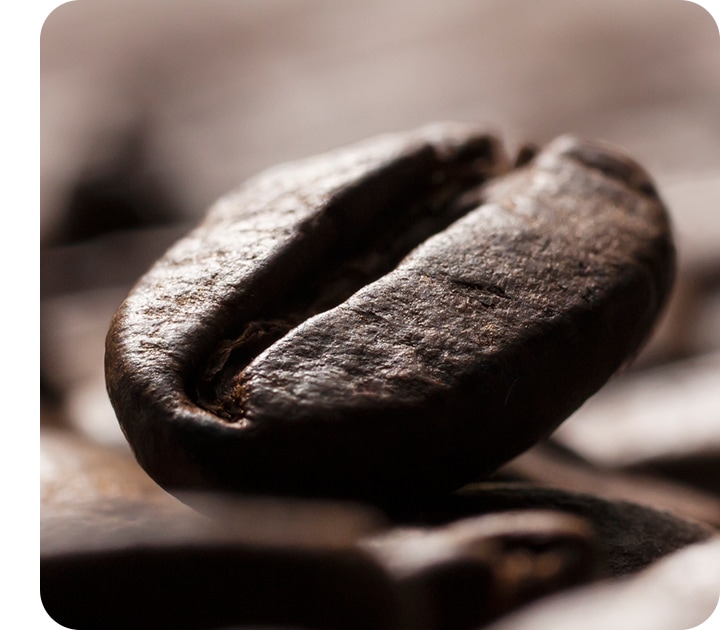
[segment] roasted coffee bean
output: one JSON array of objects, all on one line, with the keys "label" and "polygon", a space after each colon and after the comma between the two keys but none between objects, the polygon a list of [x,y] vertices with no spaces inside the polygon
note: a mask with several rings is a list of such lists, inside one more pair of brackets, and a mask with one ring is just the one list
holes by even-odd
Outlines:
[{"label": "roasted coffee bean", "polygon": [[587,493],[606,499],[629,501],[664,511],[668,511],[685,518],[720,528],[720,497],[713,493],[696,488],[689,484],[652,474],[648,471],[620,470],[596,465],[559,445],[553,439],[540,443],[502,467],[493,478],[498,479],[529,482],[558,489]]},{"label": "roasted coffee bean", "polygon": [[522,510],[517,512],[502,512],[464,519],[439,528],[414,527],[408,528],[399,527],[365,541],[363,547],[372,553],[396,581],[401,601],[410,602],[406,607],[409,627],[456,629],[478,628],[483,624],[538,597],[581,584],[593,578],[596,566],[594,533],[585,520],[559,511]]},{"label": "roasted coffee bean", "polygon": [[629,374],[605,389],[558,431],[555,439],[569,450],[608,470],[665,476],[696,486],[717,496],[720,492],[720,391],[717,386],[720,381],[720,352],[715,351]]},{"label": "roasted coffee bean", "polygon": [[328,629],[348,628],[385,630],[399,627],[401,611],[392,579],[372,557],[354,544],[358,529],[366,524],[362,513],[332,505],[303,506],[286,503],[233,506],[234,520],[206,518],[192,512],[160,510],[146,502],[116,500],[112,502],[78,502],[61,512],[56,510],[43,519],[40,565],[40,585],[43,604],[49,615],[64,627],[82,629],[168,629],[203,630],[244,626]]},{"label": "roasted coffee bean", "polygon": [[157,506],[181,507],[190,510],[159,487],[144,473],[127,449],[120,450],[99,444],[66,428],[44,427],[40,434],[40,495],[42,516],[66,509],[76,503],[87,503],[93,501],[141,501]]},{"label": "roasted coffee bean", "polygon": [[453,493],[421,502],[410,509],[404,507],[392,516],[393,521],[410,526],[419,524],[437,527],[450,524],[460,519],[510,511],[547,510],[559,511],[584,519],[596,534],[598,566],[598,576],[616,578],[636,572],[663,557],[686,546],[712,538],[718,531],[710,526],[667,512],[629,501],[609,499],[588,493],[571,491],[519,482],[481,482],[468,485]]},{"label": "roasted coffee bean", "polygon": [[613,149],[564,136],[550,144],[528,162],[512,169],[492,135],[459,125],[440,125],[412,133],[385,136],[310,160],[274,168],[218,203],[198,228],[180,241],[140,280],[116,314],[106,343],[106,374],[109,393],[121,425],[141,465],[165,488],[204,487],[236,490],[366,497],[410,496],[453,488],[490,472],[543,437],[597,390],[643,342],[667,296],[673,272],[673,248],[665,210],[643,168]]},{"label": "roasted coffee bean", "polygon": [[[626,628],[636,630],[686,630],[700,625],[710,616],[718,603],[718,585],[720,581],[720,536],[697,543],[669,555],[636,574],[623,579],[604,581],[587,586],[569,590],[557,596],[544,599],[523,608],[486,627],[485,630],[573,630],[580,628],[587,630],[601,630]],[[715,625],[710,621],[702,627],[710,628]]]}]

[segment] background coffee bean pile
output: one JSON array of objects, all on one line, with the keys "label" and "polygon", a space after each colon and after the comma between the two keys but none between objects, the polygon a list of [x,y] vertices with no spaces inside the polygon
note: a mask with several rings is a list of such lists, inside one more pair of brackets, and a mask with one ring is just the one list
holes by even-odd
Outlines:
[{"label": "background coffee bean pile", "polygon": [[[322,627],[609,628],[681,628],[695,625],[714,608],[720,586],[720,548],[711,534],[720,526],[720,226],[720,37],[710,17],[700,7],[679,0],[502,2],[493,0],[327,2],[195,0],[93,3],[81,0],[61,6],[47,21],[42,35],[41,278],[41,454],[43,598],[48,609],[81,627],[129,627],[225,627],[246,623]],[[382,514],[370,506],[283,502],[213,501],[211,497],[194,497],[211,520],[162,492],[136,467],[106,397],[101,357],[110,317],[136,278],[220,196],[263,168],[382,133],[449,119],[491,123],[511,147],[528,140],[540,145],[564,131],[620,144],[649,169],[674,217],[679,254],[679,275],[671,303],[653,338],[636,360],[559,429],[550,439],[509,464],[490,482],[479,484],[421,513]],[[509,511],[525,510],[519,523]]]}]

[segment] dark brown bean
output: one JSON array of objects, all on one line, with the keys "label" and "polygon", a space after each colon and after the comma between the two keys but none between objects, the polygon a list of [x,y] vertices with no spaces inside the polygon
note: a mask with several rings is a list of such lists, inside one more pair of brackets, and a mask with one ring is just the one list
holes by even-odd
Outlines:
[{"label": "dark brown bean", "polygon": [[645,471],[619,470],[596,465],[550,440],[537,445],[513,460],[499,470],[495,478],[526,481],[558,489],[587,493],[607,499],[623,500],[648,506],[659,510],[672,512],[682,517],[720,528],[720,497],[713,493],[696,488],[689,484],[671,480]]},{"label": "dark brown bean", "polygon": [[666,555],[691,544],[709,539],[718,533],[712,527],[660,510],[628,501],[607,499],[587,493],[544,487],[531,483],[514,482],[510,483],[482,482],[471,484],[452,494],[425,501],[410,510],[406,509],[393,515],[394,521],[410,525],[420,523],[426,526],[440,526],[449,524],[460,519],[507,511],[548,510],[560,511],[584,519],[596,534],[599,577],[620,577],[642,569]]},{"label": "dark brown bean", "polygon": [[566,137],[556,140],[525,165],[511,171],[491,135],[464,126],[444,125],[405,135],[386,136],[311,160],[272,169],[217,204],[195,231],[175,245],[139,282],[116,314],[107,340],[106,371],[109,393],[119,419],[140,463],[161,485],[372,497],[410,495],[453,488],[493,470],[540,439],[597,390],[643,341],[665,300],[672,278],[673,248],[664,209],[643,169],[614,150]]},{"label": "dark brown bean", "polygon": [[[720,537],[715,537],[707,541],[696,543],[669,555],[634,575],[622,579],[605,581],[567,591],[555,597],[548,598],[525,607],[489,626],[484,630],[573,630],[577,628],[604,630],[611,628],[628,628],[648,630],[684,630],[701,625],[717,606],[720,581]],[[712,628],[715,624],[710,621],[702,627]]]},{"label": "dark brown bean", "polygon": [[[423,501],[414,514],[394,515],[391,523],[370,507],[348,503],[271,498],[253,499],[207,494],[181,497],[185,504],[160,491],[128,456],[65,432],[45,430],[41,442],[41,583],[43,602],[53,618],[69,627],[200,628],[285,623],[292,627],[392,628],[420,630],[475,628],[537,598],[605,577],[631,572],[679,548],[711,536],[710,530],[642,506],[522,484],[480,484],[443,498]],[[202,509],[200,514],[188,508],[186,502]]]},{"label": "dark brown bean", "polygon": [[400,600],[408,602],[407,613],[409,627],[456,629],[478,628],[483,624],[534,599],[571,586],[575,586],[595,577],[596,565],[594,532],[583,519],[557,511],[524,510],[516,512],[502,512],[464,519],[439,528],[396,528],[365,541],[363,545],[384,566],[396,582]]},{"label": "dark brown bean", "polygon": [[125,628],[196,630],[242,626],[320,628],[390,629],[398,627],[400,611],[392,580],[373,558],[355,545],[355,536],[363,522],[363,514],[340,506],[296,505],[291,502],[233,506],[235,519],[209,519],[190,512],[167,512],[145,502],[115,500],[111,502],[78,502],[43,519],[40,576],[41,595],[45,609],[56,622],[74,629]]}]

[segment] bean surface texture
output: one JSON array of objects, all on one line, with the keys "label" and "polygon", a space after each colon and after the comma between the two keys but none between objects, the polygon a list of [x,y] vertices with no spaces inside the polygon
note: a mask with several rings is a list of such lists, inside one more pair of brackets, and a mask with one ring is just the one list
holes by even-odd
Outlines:
[{"label": "bean surface texture", "polygon": [[674,253],[667,213],[644,169],[615,149],[569,137],[558,138],[521,166],[512,166],[495,136],[469,125],[441,124],[408,133],[387,135],[315,158],[270,169],[217,203],[194,231],[174,245],[137,284],[114,317],[106,344],[106,380],[115,412],[139,462],[161,486],[371,498],[407,496],[450,490],[491,472],[544,437],[595,392],[641,346],[665,302],[673,280]]}]

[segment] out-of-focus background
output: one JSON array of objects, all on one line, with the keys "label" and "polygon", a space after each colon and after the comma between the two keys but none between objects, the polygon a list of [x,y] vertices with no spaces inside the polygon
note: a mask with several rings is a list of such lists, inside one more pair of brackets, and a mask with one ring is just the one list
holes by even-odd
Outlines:
[{"label": "out-of-focus background", "polygon": [[438,120],[480,121],[496,129],[511,149],[522,140],[540,144],[567,131],[620,144],[650,170],[671,209],[678,233],[683,318],[652,352],[654,358],[709,352],[720,345],[720,224],[720,42],[714,20],[698,5],[680,0],[607,0],[601,3],[570,0],[409,0],[346,2],[307,0],[76,0],[58,7],[46,20],[41,38],[41,218],[42,392],[47,410],[101,441],[122,440],[103,391],[102,346],[110,316],[130,286],[166,246],[196,222],[212,202],[264,168],[384,132],[408,129]]},{"label": "out-of-focus background", "polygon": [[[697,5],[681,0],[390,0],[172,0],[77,0],[57,7],[44,24],[41,41],[41,401],[44,501],[71,505],[74,496],[91,492],[79,479],[110,461],[96,455],[83,459],[92,447],[121,458],[126,482],[93,486],[92,492],[133,493],[147,482],[136,472],[104,391],[103,342],[113,312],[138,276],[176,239],[196,223],[212,202],[264,168],[389,131],[401,131],[443,119],[486,123],[504,138],[511,151],[525,140],[539,145],[567,131],[620,145],[649,169],[672,213],[679,251],[678,281],[672,302],[655,335],[636,362],[562,426],[552,442],[589,462],[594,474],[643,474],[701,492],[711,502],[720,496],[720,38],[712,17]],[[575,478],[525,458],[516,470],[562,486]]]}]

